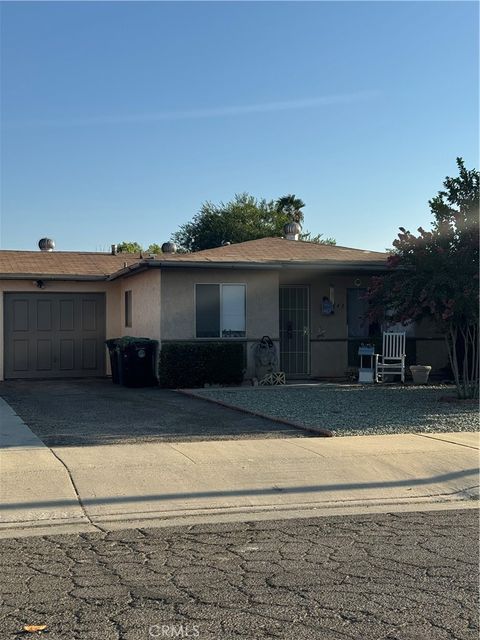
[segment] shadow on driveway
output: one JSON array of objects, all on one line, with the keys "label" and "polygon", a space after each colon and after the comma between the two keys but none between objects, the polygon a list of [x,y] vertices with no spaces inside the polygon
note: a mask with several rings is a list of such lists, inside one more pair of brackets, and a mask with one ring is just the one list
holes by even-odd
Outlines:
[{"label": "shadow on driveway", "polygon": [[0,383],[0,394],[38,437],[49,447],[62,446],[97,445],[158,441],[184,441],[218,439],[285,437],[311,437],[312,434],[267,420],[159,388],[132,389],[114,385],[107,379],[81,379],[64,381],[9,381]]}]

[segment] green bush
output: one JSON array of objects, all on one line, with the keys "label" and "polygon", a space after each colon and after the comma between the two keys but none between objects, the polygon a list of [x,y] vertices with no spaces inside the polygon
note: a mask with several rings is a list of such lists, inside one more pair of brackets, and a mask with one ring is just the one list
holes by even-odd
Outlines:
[{"label": "green bush", "polygon": [[202,387],[206,384],[238,384],[242,383],[245,366],[245,351],[243,343],[210,342],[193,343],[165,343],[161,348],[159,364],[159,376],[160,386],[167,388],[187,388]]}]

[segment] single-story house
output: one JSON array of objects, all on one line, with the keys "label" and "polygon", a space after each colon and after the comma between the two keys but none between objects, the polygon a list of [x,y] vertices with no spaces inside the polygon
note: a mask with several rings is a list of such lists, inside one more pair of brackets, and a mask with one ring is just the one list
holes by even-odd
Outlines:
[{"label": "single-story house", "polygon": [[[290,378],[333,378],[345,376],[347,369],[358,364],[357,350],[360,342],[368,342],[373,330],[363,318],[366,306],[363,297],[372,276],[386,271],[386,253],[300,241],[291,233],[286,238],[270,237],[187,254],[176,253],[169,242],[165,248],[170,251],[154,257],[119,253],[112,247],[112,253],[0,250],[0,379],[97,376],[107,375],[110,369],[104,339],[126,335],[154,338],[162,344],[183,341],[239,341],[245,344],[246,378],[254,376],[253,345],[266,334],[272,339],[279,351],[281,367]],[[427,323],[408,328],[417,364],[431,364],[436,371],[446,365],[447,357],[442,338]]]}]

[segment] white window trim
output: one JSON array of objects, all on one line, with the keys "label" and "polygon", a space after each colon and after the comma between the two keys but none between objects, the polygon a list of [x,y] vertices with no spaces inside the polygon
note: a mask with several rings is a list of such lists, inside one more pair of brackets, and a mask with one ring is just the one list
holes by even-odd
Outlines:
[{"label": "white window trim", "polygon": [[[202,341],[222,340],[229,341],[246,341],[248,333],[247,317],[247,284],[244,282],[196,282],[194,285],[194,334],[194,339]],[[197,285],[215,285],[220,287],[219,307],[220,321],[220,335],[217,337],[197,337],[197,331],[196,321],[197,311],[196,301],[197,297]],[[245,302],[244,306],[245,310],[245,336],[241,337],[237,336],[228,337],[222,335],[223,331],[222,303],[223,293],[223,286],[243,286],[245,293]]]}]

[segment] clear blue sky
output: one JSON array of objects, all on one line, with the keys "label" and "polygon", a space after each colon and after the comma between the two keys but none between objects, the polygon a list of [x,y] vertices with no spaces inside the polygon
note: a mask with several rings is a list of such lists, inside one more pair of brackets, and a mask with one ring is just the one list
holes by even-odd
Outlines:
[{"label": "clear blue sky", "polygon": [[204,200],[225,201],[243,190],[269,199],[293,192],[305,201],[306,228],[336,238],[338,244],[380,250],[390,246],[400,224],[413,230],[430,222],[427,200],[441,188],[444,177],[456,173],[455,156],[462,155],[469,167],[478,166],[478,3],[471,2],[145,3],[2,2],[2,99],[1,248],[35,249],[40,236],[54,237],[58,250],[95,250],[123,240],[162,243],[183,223],[191,219]]}]

